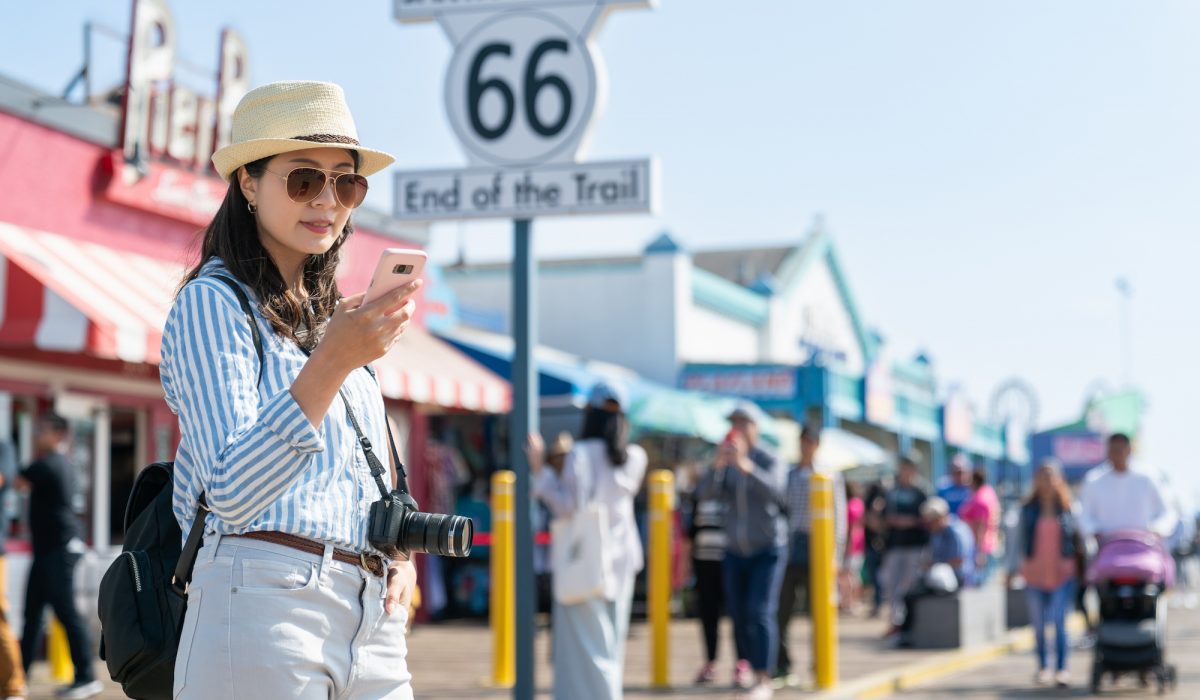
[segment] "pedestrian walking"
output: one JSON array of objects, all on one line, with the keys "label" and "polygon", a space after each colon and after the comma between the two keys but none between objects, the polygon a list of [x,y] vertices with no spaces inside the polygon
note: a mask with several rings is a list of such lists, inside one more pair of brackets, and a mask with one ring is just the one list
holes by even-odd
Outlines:
[{"label": "pedestrian walking", "polygon": [[937,495],[945,500],[952,514],[958,514],[961,505],[969,499],[973,491],[971,480],[971,464],[968,456],[960,452],[955,454],[951,459],[948,475],[937,491]]},{"label": "pedestrian walking", "polygon": [[553,607],[553,628],[554,697],[558,700],[618,700],[623,697],[623,670],[634,583],[645,562],[634,510],[634,499],[642,485],[649,460],[643,448],[628,441],[629,424],[624,412],[629,403],[624,388],[614,383],[600,382],[592,389],[586,410],[580,440],[574,445],[560,474],[543,468],[545,446],[539,434],[530,435],[526,447],[535,482],[535,493],[556,519],[569,519],[591,504],[599,505],[607,515],[607,530],[603,546],[605,567],[601,594],[584,601],[568,604],[556,598]]},{"label": "pedestrian walking", "polygon": [[962,503],[957,512],[958,516],[971,530],[975,539],[975,555],[976,583],[982,584],[989,580],[997,565],[996,552],[998,548],[1001,508],[998,496],[992,486],[987,483],[986,470],[976,468],[971,475],[972,494]]},{"label": "pedestrian walking", "polygon": [[773,697],[771,671],[774,667],[778,641],[777,610],[779,592],[787,559],[787,532],[785,490],[786,472],[777,457],[760,443],[755,406],[742,402],[728,416],[732,428],[726,440],[718,448],[713,468],[719,472],[713,482],[697,495],[702,498],[718,498],[725,504],[727,545],[724,567],[727,600],[739,646],[746,651],[752,672],[749,684],[745,698],[756,700]]},{"label": "pedestrian walking", "polygon": [[[695,685],[712,684],[716,678],[716,661],[718,654],[719,624],[722,612],[729,610],[725,595],[723,564],[726,550],[725,505],[721,499],[713,497],[699,498],[693,495],[694,502],[689,529],[692,571],[694,576],[698,613],[701,623],[706,660],[695,676]],[[722,474],[718,470],[709,469],[699,479],[693,493],[714,493],[713,481]],[[733,673],[735,680],[740,668],[749,669],[745,650],[737,646],[738,636],[734,635],[734,664]]]},{"label": "pedestrian walking", "polygon": [[[1056,460],[1047,458],[1039,464],[1031,493],[1022,505],[1019,528],[1022,557],[1020,572],[1025,581],[1029,618],[1035,634],[1035,652],[1038,665],[1034,681],[1040,685],[1054,683],[1061,687],[1069,686],[1069,672],[1067,668],[1068,641],[1066,630],[1066,616],[1074,600],[1077,550],[1081,544],[1070,492]],[[1054,626],[1056,663],[1053,675],[1049,669],[1046,630],[1047,625]]]},{"label": "pedestrian walking", "polygon": [[[811,572],[811,478],[816,469],[815,461],[820,442],[820,434],[817,428],[805,425],[800,434],[800,456],[798,464],[788,473],[786,491],[789,527],[788,559],[779,593],[777,616],[778,638],[778,650],[773,681],[776,688],[798,686],[801,680],[794,672],[788,641],[788,631],[797,601],[802,601],[806,612],[811,615],[812,607],[810,578]],[[836,573],[843,561],[847,527],[845,490],[840,473],[834,473],[833,478],[835,536],[834,561],[830,563],[830,570]]]},{"label": "pedestrian walking", "polygon": [[882,480],[875,480],[868,486],[864,500],[864,515],[863,519],[865,543],[862,580],[871,590],[871,600],[870,617],[875,618],[879,616],[883,598],[883,587],[879,576],[886,547],[887,531],[885,515],[887,487]]},{"label": "pedestrian walking", "polygon": [[18,487],[29,491],[29,516],[33,553],[26,587],[24,609],[24,630],[20,647],[23,675],[27,676],[42,647],[45,627],[45,609],[48,605],[65,630],[74,670],[74,682],[57,693],[57,697],[71,699],[90,698],[102,692],[103,686],[95,677],[93,668],[95,659],[90,631],[78,610],[75,599],[75,581],[78,564],[85,550],[79,517],[73,506],[79,490],[76,467],[68,458],[70,432],[68,421],[52,412],[38,420],[34,441],[36,459],[20,473]]},{"label": "pedestrian walking", "polygon": [[855,613],[860,604],[865,548],[865,530],[864,526],[865,506],[861,493],[860,485],[850,481],[845,481],[847,541],[844,559],[839,572],[839,595],[840,607],[843,612]]},{"label": "pedestrian walking", "polygon": [[10,616],[7,589],[7,575],[6,546],[9,517],[6,506],[8,492],[15,485],[18,474],[18,466],[15,445],[10,441],[0,437],[0,698],[17,699],[24,697],[26,683],[19,643],[9,622]]},{"label": "pedestrian walking", "polygon": [[[388,559],[368,540],[368,517],[377,489],[391,489],[389,472],[373,479],[367,464],[379,465],[368,444],[385,454],[390,434],[378,383],[364,368],[393,348],[413,317],[418,280],[364,304],[364,294],[342,297],[333,276],[352,228],[349,216],[367,194],[367,177],[391,164],[392,156],[361,146],[341,88],[326,82],[277,82],[247,92],[233,114],[232,143],[214,153],[213,162],[230,187],[204,234],[198,263],[187,272],[165,324],[160,373],[167,404],[179,417],[181,439],[175,463],[174,514],[186,534],[204,495],[210,510],[191,582],[174,675],[174,699],[226,697],[357,698],[412,699],[405,633],[407,611],[417,572],[407,558]],[[252,302],[253,328],[233,289],[217,277],[231,279]],[[261,334],[261,358],[253,334]]]},{"label": "pedestrian walking", "polygon": [[904,596],[917,580],[921,570],[923,550],[928,545],[929,535],[921,516],[921,508],[929,496],[919,483],[919,454],[907,453],[899,461],[896,484],[885,496],[884,517],[888,530],[880,577],[890,608],[890,625],[885,636],[890,636],[899,632],[904,619]]}]

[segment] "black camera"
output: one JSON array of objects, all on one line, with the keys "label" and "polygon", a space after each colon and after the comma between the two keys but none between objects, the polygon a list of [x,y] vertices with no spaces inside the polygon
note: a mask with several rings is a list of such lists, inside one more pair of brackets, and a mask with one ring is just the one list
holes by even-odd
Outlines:
[{"label": "black camera", "polygon": [[473,542],[474,527],[471,519],[463,516],[420,512],[414,499],[409,494],[393,489],[388,497],[377,500],[371,506],[368,522],[368,538],[371,545],[390,558],[416,553],[425,553],[453,557],[469,557]]}]

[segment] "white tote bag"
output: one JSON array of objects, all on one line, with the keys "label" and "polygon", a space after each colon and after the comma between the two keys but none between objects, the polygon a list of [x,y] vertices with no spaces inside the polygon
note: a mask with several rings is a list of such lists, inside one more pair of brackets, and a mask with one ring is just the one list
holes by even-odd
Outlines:
[{"label": "white tote bag", "polygon": [[[555,519],[551,524],[551,553],[553,592],[556,600],[563,605],[573,605],[604,596],[609,578],[613,577],[609,540],[608,507],[594,501],[594,488],[576,490],[580,492],[592,494],[587,498],[578,500],[578,506],[572,517]],[[590,460],[585,457],[585,450],[576,449],[574,468],[578,485],[583,479],[594,483],[595,477]]]}]

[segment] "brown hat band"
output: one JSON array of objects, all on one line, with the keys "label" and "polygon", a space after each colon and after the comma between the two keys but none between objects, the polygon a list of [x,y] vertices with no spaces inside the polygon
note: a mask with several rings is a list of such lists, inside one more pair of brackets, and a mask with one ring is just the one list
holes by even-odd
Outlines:
[{"label": "brown hat band", "polygon": [[314,134],[305,136],[296,136],[295,139],[320,143],[336,143],[354,145],[361,145],[356,139],[346,136],[331,134]]}]

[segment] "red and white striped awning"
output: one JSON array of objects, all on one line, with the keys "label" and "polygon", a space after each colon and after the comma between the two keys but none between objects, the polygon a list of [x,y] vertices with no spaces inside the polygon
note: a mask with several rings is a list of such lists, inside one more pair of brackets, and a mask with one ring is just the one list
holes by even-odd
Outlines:
[{"label": "red and white striped awning", "polygon": [[174,291],[184,272],[181,265],[62,236],[0,223],[0,315],[0,345],[81,354],[136,363],[158,363],[161,334]]},{"label": "red and white striped awning", "polygon": [[[0,222],[0,347],[31,348],[137,363],[158,364],[162,331],[175,289],[185,272],[182,264],[118,250],[98,244]],[[512,401],[509,384],[444,342],[417,328],[411,328],[392,352],[376,364],[383,392],[389,398],[448,408],[491,413],[508,412]]]}]

